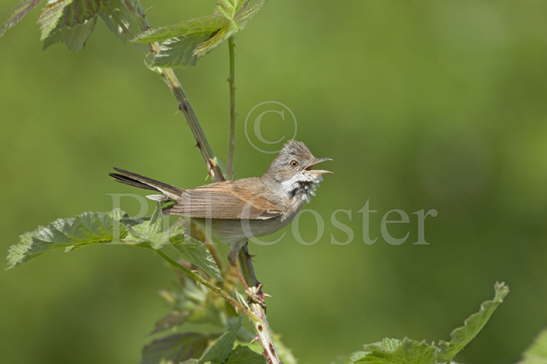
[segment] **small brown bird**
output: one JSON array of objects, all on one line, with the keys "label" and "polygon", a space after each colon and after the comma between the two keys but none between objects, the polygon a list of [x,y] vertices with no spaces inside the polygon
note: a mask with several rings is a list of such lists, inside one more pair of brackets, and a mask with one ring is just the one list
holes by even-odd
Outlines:
[{"label": "small brown bird", "polygon": [[173,201],[173,205],[163,210],[165,214],[189,217],[201,223],[210,223],[214,235],[231,246],[229,257],[230,262],[234,264],[241,248],[249,238],[273,233],[286,225],[292,220],[304,203],[308,201],[322,180],[322,175],[331,171],[311,169],[317,164],[332,159],[314,157],[304,143],[291,140],[284,146],[267,171],[261,176],[213,183],[189,189],[183,189],[114,167],[117,173],[109,174],[119,182],[140,188],[158,191],[162,195],[149,195],[148,198],[159,201]]}]

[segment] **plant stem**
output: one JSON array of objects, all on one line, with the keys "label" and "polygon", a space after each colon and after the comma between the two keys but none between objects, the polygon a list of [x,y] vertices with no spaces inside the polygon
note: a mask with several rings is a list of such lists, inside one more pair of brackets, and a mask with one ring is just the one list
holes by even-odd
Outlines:
[{"label": "plant stem", "polygon": [[262,289],[262,285],[258,280],[255,272],[251,254],[248,251],[248,242],[242,248],[239,254],[239,264],[244,278],[250,288],[247,293],[250,301],[250,308],[254,315],[258,317],[260,320],[253,323],[258,336],[258,338],[263,348],[263,354],[268,364],[282,364],[277,354],[268,320],[266,314],[265,295]]},{"label": "plant stem", "polygon": [[228,149],[227,164],[227,179],[233,179],[233,167],[235,144],[236,120],[236,102],[235,71],[235,43],[234,36],[232,36],[228,39],[229,61],[229,78],[228,78],[230,98],[230,116]]},{"label": "plant stem", "polygon": [[[267,319],[265,307],[263,302],[250,302],[250,308],[253,314],[257,316],[259,320],[253,322],[256,331],[258,335],[258,338],[263,348],[263,354],[268,364],[282,364],[282,363],[277,354],[274,343],[270,327]],[[260,286],[250,288],[250,297],[257,296],[263,299],[264,295]]]},{"label": "plant stem", "polygon": [[[177,100],[179,110],[183,113],[196,141],[196,144],[206,164],[209,175],[216,181],[221,181],[225,180],[223,173],[201,126],[194,110],[190,103],[181,83],[172,68],[161,68],[159,72]],[[143,11],[140,7],[132,8],[127,0],[126,5],[131,11],[137,15],[140,20],[140,26],[143,31],[149,30],[150,26]],[[157,53],[161,50],[158,42],[154,42],[149,45],[152,52]]]}]

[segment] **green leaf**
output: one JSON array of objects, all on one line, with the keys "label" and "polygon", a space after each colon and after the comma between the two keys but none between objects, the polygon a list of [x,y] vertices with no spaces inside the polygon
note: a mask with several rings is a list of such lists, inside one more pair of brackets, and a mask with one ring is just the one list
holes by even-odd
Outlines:
[{"label": "green leaf", "polygon": [[220,364],[224,362],[229,356],[232,350],[235,341],[237,337],[235,330],[229,330],[217,339],[207,350],[200,359],[199,363],[202,364],[209,362],[213,364]]},{"label": "green leaf", "polygon": [[23,0],[18,5],[12,12],[12,14],[4,23],[0,29],[0,38],[10,29],[16,25],[34,8],[43,0]]},{"label": "green leaf", "polygon": [[142,13],[138,0],[51,0],[42,10],[38,22],[41,28],[41,39],[44,43],[44,49],[57,42],[64,42],[70,50],[80,50],[89,38],[99,17],[103,20],[110,30],[124,39],[132,38],[137,31],[138,15]]},{"label": "green leaf", "polygon": [[186,276],[182,276],[179,281],[180,285],[177,289],[169,291],[163,291],[160,293],[170,306],[172,310],[165,316],[156,322],[153,334],[179,326],[186,323],[197,324],[206,324],[220,327],[224,327],[223,323],[225,319],[224,313],[215,303],[215,297],[210,295],[208,289],[202,285],[198,285]]},{"label": "green leaf", "polygon": [[126,228],[120,221],[125,213],[120,210],[114,210],[110,213],[94,212],[86,212],[75,217],[58,219],[51,223],[45,226],[39,227],[33,231],[21,235],[19,243],[11,246],[8,251],[7,264],[8,270],[13,267],[50,250],[58,248],[64,248],[68,250],[79,247],[96,244],[101,244],[110,242],[114,239],[122,237],[126,234]]},{"label": "green leaf", "polygon": [[210,37],[210,34],[196,34],[183,37],[171,38],[166,40],[159,45],[159,52],[154,54],[147,54],[146,62],[149,68],[156,67],[169,67],[182,65],[187,66],[192,66],[196,64],[198,58],[194,53],[195,48],[204,41]]},{"label": "green leaf", "polygon": [[151,333],[154,334],[179,326],[186,322],[186,320],[190,314],[188,311],[170,311],[167,315],[160,319],[161,320],[156,321],[154,330]]},{"label": "green leaf", "polygon": [[57,42],[64,42],[69,48],[78,50],[83,46],[89,37],[93,29],[100,6],[100,0],[93,0],[89,1],[79,0],[54,0],[49,2],[42,10],[38,22],[41,28],[41,39],[44,43],[44,49]]},{"label": "green leaf", "polygon": [[219,281],[222,279],[219,269],[209,251],[203,243],[188,237],[185,241],[177,242],[172,245],[180,252],[182,258],[196,266],[211,277]]},{"label": "green leaf", "polygon": [[450,362],[468,343],[474,339],[486,324],[496,309],[503,301],[509,292],[508,286],[504,283],[496,283],[495,288],[495,295],[493,299],[482,303],[479,312],[474,313],[465,320],[463,326],[457,328],[450,333],[451,339],[449,342],[441,341],[439,345],[441,351],[439,355],[439,360]]},{"label": "green leaf", "polygon": [[160,51],[150,55],[147,61],[151,67],[170,67],[182,65],[194,65],[199,57],[204,56],[227,39],[244,28],[248,20],[258,12],[264,4],[266,0],[220,0],[217,4],[214,14],[209,16],[191,19],[177,24],[149,30],[136,37],[133,41],[146,43],[155,42],[160,42]]},{"label": "green leaf", "polygon": [[110,0],[103,3],[99,12],[100,17],[110,30],[124,40],[132,39],[139,31],[139,27],[142,21],[137,14],[144,14],[141,6],[138,0]]},{"label": "green leaf", "polygon": [[226,24],[226,20],[224,17],[216,15],[211,15],[192,19],[173,25],[151,29],[140,34],[134,39],[135,42],[144,43],[148,43],[156,41],[161,41],[172,38],[192,36],[197,34],[210,35]]},{"label": "green leaf", "polygon": [[150,247],[154,249],[160,249],[184,233],[181,225],[177,223],[173,225],[169,225],[169,217],[162,215],[160,203],[158,205],[150,219],[132,227],[128,227],[128,233],[124,240],[126,243]]},{"label": "green leaf", "polygon": [[412,340],[406,338],[402,340],[386,338],[380,342],[373,344],[365,345],[364,350],[353,354],[350,363],[385,364],[435,364],[436,348],[435,346],[424,341],[420,342]]},{"label": "green leaf", "polygon": [[197,333],[180,333],[161,338],[153,341],[143,348],[141,364],[158,364],[162,362],[169,361],[176,363],[194,358],[199,358],[206,348],[210,337]]},{"label": "green leaf", "polygon": [[51,33],[47,38],[43,40],[43,47],[46,48],[58,42],[64,42],[69,49],[73,51],[78,51],[82,49],[92,33],[96,24],[96,18],[92,18],[86,22],[69,27],[70,26],[63,27],[56,31]]},{"label": "green leaf", "polygon": [[532,345],[524,354],[523,360],[518,363],[521,364],[547,364],[547,329],[541,332]]},{"label": "green leaf", "polygon": [[233,350],[225,364],[267,364],[263,356],[250,349],[246,346],[239,345]]}]

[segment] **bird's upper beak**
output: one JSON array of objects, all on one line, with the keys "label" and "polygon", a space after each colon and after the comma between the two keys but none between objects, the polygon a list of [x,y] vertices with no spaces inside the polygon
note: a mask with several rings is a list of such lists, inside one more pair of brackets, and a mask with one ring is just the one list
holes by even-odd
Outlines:
[{"label": "bird's upper beak", "polygon": [[315,174],[319,175],[324,174],[333,173],[333,172],[326,170],[320,170],[312,169],[312,167],[320,163],[327,161],[331,161],[333,159],[329,158],[316,158],[310,162],[305,168],[306,171],[311,174]]}]

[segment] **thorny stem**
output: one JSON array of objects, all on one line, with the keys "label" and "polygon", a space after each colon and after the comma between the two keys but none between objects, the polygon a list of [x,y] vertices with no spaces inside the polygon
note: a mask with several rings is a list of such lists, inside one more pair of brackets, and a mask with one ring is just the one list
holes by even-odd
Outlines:
[{"label": "thorny stem", "polygon": [[234,176],[233,171],[233,165],[235,145],[236,117],[236,99],[235,95],[236,91],[235,82],[235,43],[234,36],[232,36],[228,39],[229,59],[229,76],[228,80],[230,97],[230,113],[229,136],[228,146],[227,167],[227,179],[233,179]]},{"label": "thorny stem", "polygon": [[[172,68],[161,68],[160,73],[166,83],[177,100],[179,109],[183,113],[196,141],[196,144],[206,164],[209,175],[216,181],[223,181],[225,178],[211,147],[200,124],[196,114],[180,82]],[[144,13],[139,7],[134,8],[126,1],[126,6],[137,15],[140,20],[140,27],[145,31],[151,29]],[[160,45],[157,41],[150,44],[150,48],[153,53],[159,53],[160,49]]]},{"label": "thorny stem", "polygon": [[[276,353],[266,313],[266,308],[263,300],[264,296],[261,285],[256,278],[251,257],[245,245],[240,256],[240,265],[250,288],[247,292],[250,302],[249,310],[225,291],[196,273],[179,264],[159,250],[155,251],[172,266],[185,272],[195,280],[206,286],[214,293],[222,297],[236,309],[246,314],[253,322],[263,349],[263,355],[269,364],[282,364]],[[204,132],[179,80],[172,68],[161,68],[161,75],[177,100],[180,110],[185,116],[202,156],[206,163],[209,173],[216,182],[225,180],[223,173],[205,136]],[[235,142],[235,79],[230,85],[230,143]],[[139,7],[132,8],[129,1],[124,1],[129,10],[134,12],[140,20],[140,25],[143,31],[150,29],[144,13]],[[232,74],[235,57],[233,40],[229,38],[230,54],[230,74],[235,76],[235,67]],[[227,158],[230,164],[229,173],[230,178],[233,177],[233,147],[231,147],[231,157]],[[160,49],[159,42],[154,42],[149,45],[153,53],[157,53]]]}]

